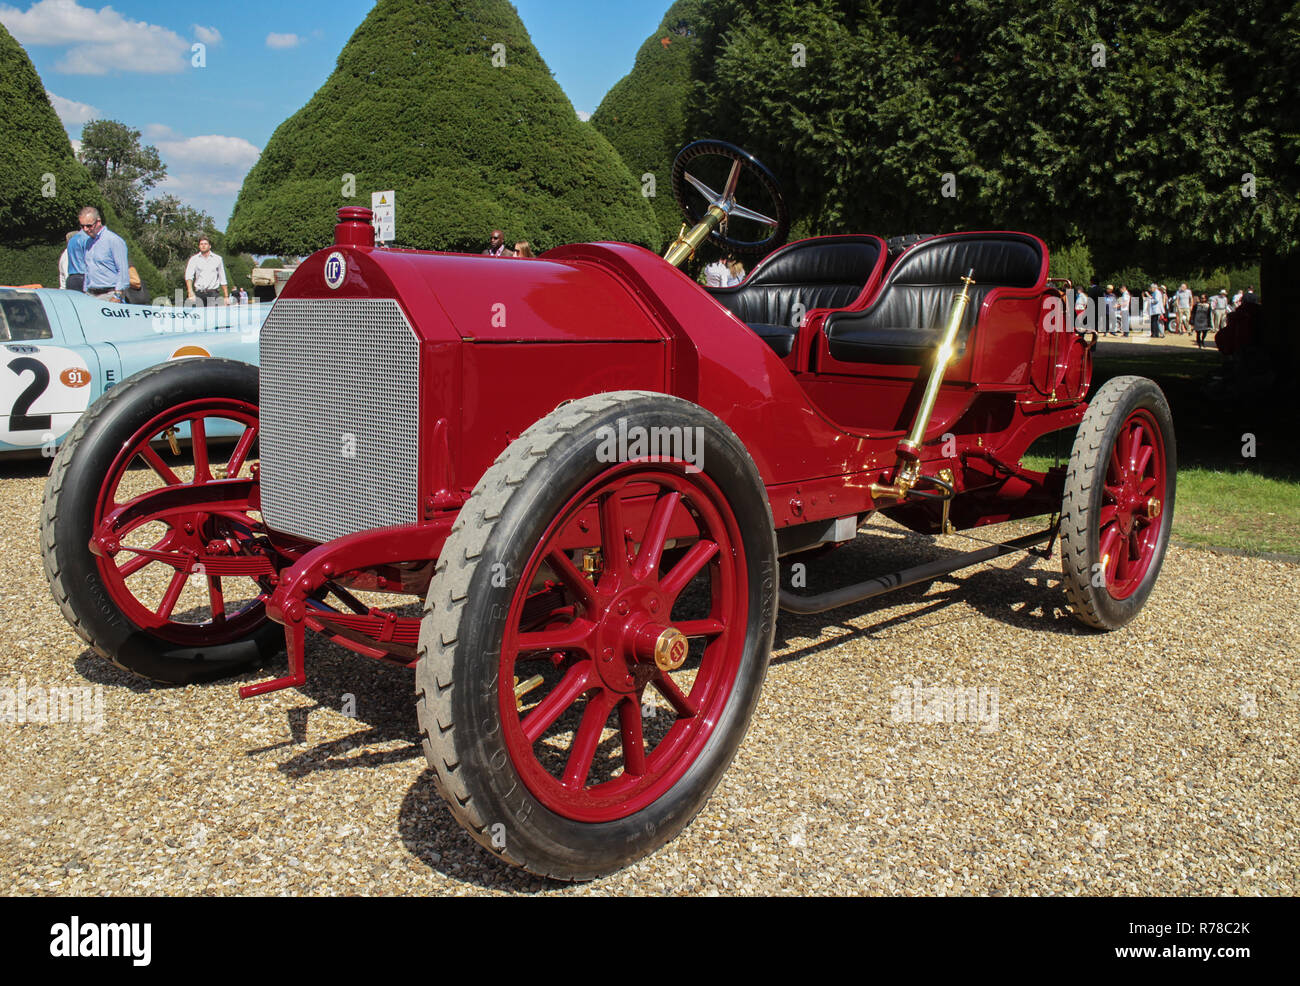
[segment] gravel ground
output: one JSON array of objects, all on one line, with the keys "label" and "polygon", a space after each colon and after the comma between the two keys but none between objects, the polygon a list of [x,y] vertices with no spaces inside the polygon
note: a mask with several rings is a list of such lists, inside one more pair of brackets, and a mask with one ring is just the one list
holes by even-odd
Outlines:
[{"label": "gravel ground", "polygon": [[[576,886],[549,883],[500,865],[462,833],[438,798],[419,748],[410,670],[386,667],[314,640],[308,650],[309,685],[243,703],[230,682],[169,690],[134,678],[97,657],[67,628],[45,587],[35,535],[45,463],[0,465],[4,549],[0,569],[0,688],[88,685],[103,689],[103,728],[87,723],[0,723],[0,894],[116,894],[950,894],[1295,895],[1300,889],[1295,734],[1300,706],[1296,564],[1173,547],[1149,606],[1134,624],[1108,636],[1083,632],[1064,611],[1058,559],[1009,556],[952,578],[819,617],[783,616],[763,699],[738,757],[705,809],[681,836],[654,855],[610,877]],[[884,527],[808,568],[809,590],[932,558],[939,550],[928,540]],[[969,689],[975,721],[926,721],[938,687]],[[347,693],[355,696],[355,718],[342,714]]]}]

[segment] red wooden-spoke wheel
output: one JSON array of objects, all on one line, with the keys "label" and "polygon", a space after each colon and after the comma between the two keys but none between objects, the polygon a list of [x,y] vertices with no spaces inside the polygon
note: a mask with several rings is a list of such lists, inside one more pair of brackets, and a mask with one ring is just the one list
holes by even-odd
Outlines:
[{"label": "red wooden-spoke wheel", "polygon": [[1107,589],[1114,599],[1127,599],[1140,584],[1160,546],[1160,525],[1166,476],[1164,442],[1152,414],[1144,408],[1133,412],[1125,419],[1110,453],[1103,490],[1103,505],[1099,514],[1099,550]]},{"label": "red wooden-spoke wheel", "polygon": [[163,683],[182,684],[219,679],[262,663],[282,646],[283,631],[266,617],[265,597],[272,560],[249,549],[260,527],[250,460],[257,452],[258,368],[226,359],[204,358],[171,362],[144,370],[109,390],[80,418],[56,455],[41,507],[41,543],[45,572],[54,597],[72,628],[101,655],[129,670]]},{"label": "red wooden-spoke wheel", "polygon": [[[266,588],[256,579],[236,590],[230,579],[206,573],[209,562],[241,554],[241,547],[261,526],[246,506],[218,512],[179,510],[167,505],[149,510],[146,499],[159,489],[197,486],[250,475],[248,458],[258,435],[257,406],[241,399],[210,397],[169,408],[145,423],[129,438],[109,468],[95,512],[94,523],[96,530],[115,510],[145,501],[145,510],[115,532],[114,544],[96,560],[104,585],[121,612],[140,627],[165,640],[182,645],[221,645],[244,637],[267,620],[265,610]],[[183,594],[192,581],[202,590],[187,615],[177,612]],[[214,444],[214,437],[238,433],[232,449]],[[140,464],[149,467],[146,476],[132,475]],[[228,610],[227,597],[240,601]],[[188,432],[188,450],[180,448]]]},{"label": "red wooden-spoke wheel", "polygon": [[1062,564],[1067,594],[1076,618],[1092,628],[1113,629],[1125,624],[1140,611],[1156,580],[1168,542],[1171,527],[1177,471],[1174,432],[1168,404],[1158,386],[1143,377],[1113,377],[1100,388],[1090,404],[1077,433],[1066,478],[1061,517]]},{"label": "red wooden-spoke wheel", "polygon": [[[619,391],[566,403],[524,431],[484,474],[453,525],[428,592],[416,673],[419,715],[426,756],[451,813],[477,841],[506,860],[542,875],[582,880],[618,868],[666,843],[699,812],[735,754],[757,702],[772,642],[777,579],[775,535],[762,481],[745,448],[721,420],[694,404],[661,394]],[[692,438],[699,457],[613,458],[605,454],[605,438],[651,429]]]},{"label": "red wooden-spoke wheel", "polygon": [[[702,749],[731,690],[743,652],[747,602],[743,589],[744,552],[736,522],[715,483],[703,475],[663,471],[640,463],[627,463],[600,475],[572,498],[542,538],[524,570],[509,616],[500,660],[499,701],[507,748],[525,784],[546,807],[570,819],[604,821],[625,817],[651,803],[678,780]],[[538,579],[561,589],[547,617],[525,616],[531,588]],[[668,706],[650,718],[672,720],[666,732],[652,738],[642,713],[648,687]],[[706,584],[691,587],[707,598],[707,612],[683,619],[679,599],[696,578]],[[589,551],[565,547],[581,541],[581,526],[599,534],[599,544]],[[599,573],[585,574],[572,559],[575,554],[598,563]],[[690,546],[665,560],[670,533]],[[537,689],[516,696],[516,682],[538,682]],[[612,755],[601,771],[595,762],[602,747]],[[698,643],[692,656],[686,642]]]}]

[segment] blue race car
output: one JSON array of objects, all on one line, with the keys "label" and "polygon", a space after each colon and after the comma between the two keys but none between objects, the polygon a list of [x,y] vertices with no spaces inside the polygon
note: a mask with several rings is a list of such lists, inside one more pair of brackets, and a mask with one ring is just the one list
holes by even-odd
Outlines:
[{"label": "blue race car", "polygon": [[193,357],[224,357],[257,366],[259,331],[271,305],[256,304],[212,307],[175,307],[108,303],[84,293],[53,289],[0,288],[0,454],[41,449],[50,456],[80,416],[104,391],[139,371],[169,360]]}]

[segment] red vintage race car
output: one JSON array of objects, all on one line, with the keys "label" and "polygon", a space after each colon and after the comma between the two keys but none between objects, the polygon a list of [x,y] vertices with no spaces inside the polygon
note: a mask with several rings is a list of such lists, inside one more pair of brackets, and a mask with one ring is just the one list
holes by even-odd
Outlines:
[{"label": "red vintage race car", "polygon": [[[1066,595],[1080,622],[1107,631],[1133,619],[1153,588],[1169,538],[1177,465],[1170,409],[1156,384],[1135,376],[1109,380],[1088,404],[1093,337],[1072,328],[1040,238],[1019,232],[964,232],[891,241],[861,234],[812,238],[771,250],[738,287],[708,291],[676,268],[708,236],[731,248],[769,250],[784,238],[785,212],[775,180],[755,159],[730,145],[708,140],[687,147],[674,166],[674,190],[691,222],[664,257],[618,242],[569,245],[526,260],[376,248],[368,209],[341,209],[335,243],[300,264],[261,329],[261,370],[213,359],[153,367],[107,393],[80,421],[57,456],[45,494],[41,533],[47,577],[69,623],[100,655],[158,682],[188,683],[241,673],[287,648],[288,674],[240,689],[244,697],[304,684],[306,635],[319,634],[370,657],[415,667],[424,750],[452,813],[492,853],[542,875],[575,880],[610,871],[663,845],[699,812],[742,741],[765,675],[778,609],[816,613],[1060,537]],[[782,585],[780,559],[851,540],[874,510],[916,531],[939,533],[1047,515],[1043,529],[975,551],[813,595]],[[1035,438],[1078,427],[1068,466],[1035,472],[1020,461]],[[239,426],[233,447],[209,441],[216,421]]]}]

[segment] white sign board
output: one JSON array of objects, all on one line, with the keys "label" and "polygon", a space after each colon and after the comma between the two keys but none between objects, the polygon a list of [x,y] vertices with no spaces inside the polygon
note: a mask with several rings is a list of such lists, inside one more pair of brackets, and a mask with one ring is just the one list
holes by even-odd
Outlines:
[{"label": "white sign board", "polygon": [[372,193],[372,209],[376,240],[381,242],[390,243],[395,240],[395,192],[391,190]]}]

